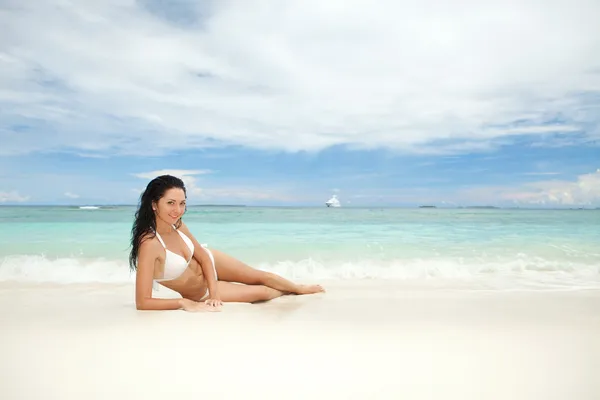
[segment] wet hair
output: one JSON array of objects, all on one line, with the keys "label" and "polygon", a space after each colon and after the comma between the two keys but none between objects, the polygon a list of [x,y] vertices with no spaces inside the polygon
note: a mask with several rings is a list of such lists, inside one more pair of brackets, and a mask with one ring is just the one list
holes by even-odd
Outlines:
[{"label": "wet hair", "polygon": [[[164,195],[167,190],[174,188],[182,189],[186,193],[184,182],[179,178],[169,175],[162,175],[155,178],[149,182],[145,190],[141,195],[131,232],[131,249],[129,257],[129,266],[132,271],[137,270],[137,259],[139,248],[143,238],[152,238],[155,236],[156,224],[155,214],[153,208],[153,203],[159,201]],[[176,222],[176,227],[179,227],[181,223],[181,218]]]}]

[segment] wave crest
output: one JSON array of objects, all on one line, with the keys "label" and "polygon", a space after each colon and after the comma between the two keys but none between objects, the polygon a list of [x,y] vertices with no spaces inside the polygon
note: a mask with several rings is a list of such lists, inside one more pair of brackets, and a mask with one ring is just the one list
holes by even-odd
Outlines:
[{"label": "wave crest", "polygon": [[[331,261],[327,262],[311,258],[299,261],[283,261],[272,263],[255,263],[254,268],[277,273],[289,279],[306,280],[345,280],[368,279],[399,280],[422,282],[437,282],[449,284],[483,284],[487,286],[507,288],[525,286],[560,286],[594,288],[600,288],[600,268],[596,265],[544,259],[537,257],[519,256],[504,260],[487,261],[470,259],[417,259],[384,261],[380,260]],[[41,255],[20,255],[6,257],[0,261],[0,281],[24,282],[81,283],[126,283],[135,281],[135,274],[130,271],[126,260],[63,258],[51,259]]]}]

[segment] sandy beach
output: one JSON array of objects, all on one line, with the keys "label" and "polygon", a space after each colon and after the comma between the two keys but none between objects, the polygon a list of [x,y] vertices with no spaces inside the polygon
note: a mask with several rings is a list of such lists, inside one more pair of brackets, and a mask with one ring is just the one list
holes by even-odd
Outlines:
[{"label": "sandy beach", "polygon": [[[353,282],[326,282],[328,293],[311,296],[288,296],[261,304],[226,304],[220,313],[188,313],[184,311],[135,311],[132,285],[32,285],[1,283],[0,292],[2,329],[1,334],[0,391],[2,399],[173,399],[177,398],[236,399],[364,399],[491,399],[590,400],[600,398],[600,290],[558,291],[503,291],[431,289],[384,281],[357,281]],[[174,293],[161,288],[156,297],[172,297]]]}]

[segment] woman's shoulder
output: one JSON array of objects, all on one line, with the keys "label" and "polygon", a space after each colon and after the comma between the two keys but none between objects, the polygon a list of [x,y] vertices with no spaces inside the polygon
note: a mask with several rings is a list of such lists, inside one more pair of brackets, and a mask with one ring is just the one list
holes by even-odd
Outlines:
[{"label": "woman's shoulder", "polygon": [[140,237],[140,251],[151,251],[160,250],[162,247],[156,235],[155,234],[151,232],[147,232]]}]

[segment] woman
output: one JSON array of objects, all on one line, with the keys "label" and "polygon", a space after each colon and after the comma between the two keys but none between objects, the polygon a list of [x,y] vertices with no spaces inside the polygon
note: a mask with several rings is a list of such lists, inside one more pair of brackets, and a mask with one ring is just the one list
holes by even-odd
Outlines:
[{"label": "woman", "polygon": [[[254,302],[271,300],[284,294],[310,294],[325,291],[320,285],[297,285],[275,274],[254,269],[230,256],[214,249],[210,250],[198,242],[181,219],[186,210],[186,190],[182,179],[168,175],[163,175],[152,180],[142,195],[133,226],[131,243],[132,247],[129,259],[131,269],[136,271],[136,306],[138,310],[162,310],[183,309],[187,311],[219,311],[224,302]],[[179,293],[183,297],[179,299],[152,299],[153,282],[158,282],[164,286]]]}]

